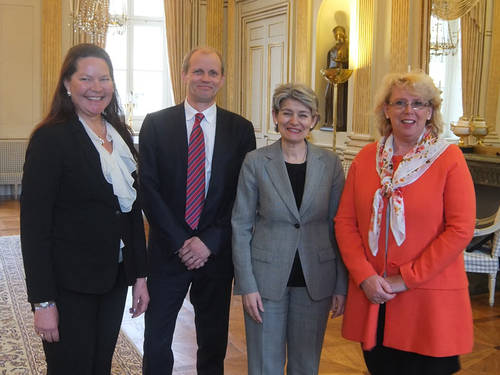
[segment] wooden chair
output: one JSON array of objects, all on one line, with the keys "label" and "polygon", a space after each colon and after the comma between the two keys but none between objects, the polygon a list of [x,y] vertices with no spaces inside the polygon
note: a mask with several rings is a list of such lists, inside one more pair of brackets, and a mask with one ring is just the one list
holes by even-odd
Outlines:
[{"label": "wooden chair", "polygon": [[500,206],[497,213],[489,218],[489,223],[484,220],[478,220],[479,224],[483,225],[490,224],[484,227],[475,229],[474,234],[474,238],[481,236],[490,236],[485,238],[487,241],[471,252],[465,251],[464,256],[465,268],[466,272],[481,273],[487,273],[489,278],[489,302],[490,306],[494,305],[496,277],[499,268],[500,246]]}]

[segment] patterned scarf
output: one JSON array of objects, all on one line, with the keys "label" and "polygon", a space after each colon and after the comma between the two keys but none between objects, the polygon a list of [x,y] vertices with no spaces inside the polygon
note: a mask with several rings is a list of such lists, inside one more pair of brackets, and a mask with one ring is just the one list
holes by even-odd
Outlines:
[{"label": "patterned scarf", "polygon": [[400,188],[412,183],[422,176],[432,164],[445,150],[449,144],[444,140],[433,136],[429,130],[424,130],[416,146],[405,155],[395,172],[393,169],[392,157],[394,152],[392,132],[388,137],[384,137],[378,142],[376,158],[376,168],[380,178],[380,188],[375,192],[372,205],[373,207],[368,237],[370,250],[374,256],[377,255],[382,216],[384,206],[383,199],[385,197],[389,198],[390,212],[390,228],[398,246],[399,246],[405,241],[405,224],[404,199]]}]

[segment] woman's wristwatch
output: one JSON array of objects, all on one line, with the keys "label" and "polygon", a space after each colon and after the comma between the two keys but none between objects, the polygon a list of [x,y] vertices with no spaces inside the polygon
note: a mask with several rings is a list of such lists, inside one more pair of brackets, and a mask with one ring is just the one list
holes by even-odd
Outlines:
[{"label": "woman's wristwatch", "polygon": [[53,301],[49,301],[47,302],[35,303],[33,304],[35,312],[36,311],[41,309],[45,309],[47,308],[56,306],[56,303]]}]

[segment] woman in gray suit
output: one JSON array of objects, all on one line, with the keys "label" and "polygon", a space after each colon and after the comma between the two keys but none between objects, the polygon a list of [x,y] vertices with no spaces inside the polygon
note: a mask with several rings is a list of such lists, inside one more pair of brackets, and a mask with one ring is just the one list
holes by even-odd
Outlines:
[{"label": "woman in gray suit", "polygon": [[333,222],[344,183],[344,174],[339,158],[333,153],[308,143],[305,139],[318,120],[318,101],[314,92],[308,87],[298,84],[283,84],[276,89],[273,96],[273,118],[281,137],[276,143],[248,153],[242,166],[232,218],[233,238],[233,259],[235,271],[235,295],[242,295],[245,317],[249,375],[282,374],[287,361],[287,375],[306,374],[317,374],[324,335],[330,308],[333,318],[343,313],[346,290],[346,271],[339,254],[333,230]]}]

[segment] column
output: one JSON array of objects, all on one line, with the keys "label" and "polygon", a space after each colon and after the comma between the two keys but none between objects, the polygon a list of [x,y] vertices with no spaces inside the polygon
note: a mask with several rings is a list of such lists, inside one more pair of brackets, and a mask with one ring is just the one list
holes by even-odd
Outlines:
[{"label": "column", "polygon": [[357,60],[353,77],[354,81],[352,127],[347,136],[348,140],[344,152],[344,166],[347,170],[355,156],[365,145],[373,141],[373,138],[371,129],[372,123],[370,114],[372,102],[372,67],[373,45],[374,17],[374,0],[357,0],[357,22],[358,42]]}]

